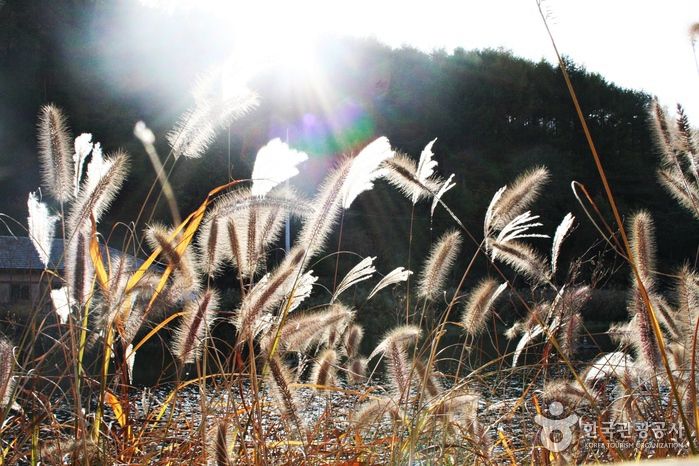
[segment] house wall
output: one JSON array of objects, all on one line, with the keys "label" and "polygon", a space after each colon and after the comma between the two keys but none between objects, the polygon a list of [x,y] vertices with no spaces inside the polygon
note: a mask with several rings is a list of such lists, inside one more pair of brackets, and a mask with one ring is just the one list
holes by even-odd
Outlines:
[{"label": "house wall", "polygon": [[[4,308],[13,307],[17,307],[28,310],[34,307],[44,300],[46,305],[50,305],[50,298],[47,289],[49,285],[47,277],[50,277],[42,272],[27,270],[5,270],[0,273],[0,307]],[[23,304],[23,306],[14,306],[18,304]]]}]

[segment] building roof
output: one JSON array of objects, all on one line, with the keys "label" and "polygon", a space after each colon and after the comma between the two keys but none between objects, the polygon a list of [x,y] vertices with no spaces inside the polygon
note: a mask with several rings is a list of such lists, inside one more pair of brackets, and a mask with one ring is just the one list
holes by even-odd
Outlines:
[{"label": "building roof", "polygon": [[[41,261],[39,255],[32,242],[29,237],[0,236],[0,269],[31,270],[43,271],[45,267]],[[54,239],[52,244],[51,251],[49,258],[52,265],[49,269],[60,271],[64,270],[64,239]],[[109,254],[112,258],[124,255],[120,251],[113,248],[108,248]],[[144,261],[140,259],[136,259],[136,267],[140,267]],[[103,255],[106,259],[106,249],[102,245]]]}]

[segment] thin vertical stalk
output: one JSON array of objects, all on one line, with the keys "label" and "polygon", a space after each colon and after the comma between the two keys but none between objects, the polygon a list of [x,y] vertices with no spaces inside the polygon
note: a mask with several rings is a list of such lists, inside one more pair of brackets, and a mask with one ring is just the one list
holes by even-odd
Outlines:
[{"label": "thin vertical stalk", "polygon": [[[409,237],[409,244],[407,265],[407,269],[411,271],[411,254],[412,250],[413,230],[414,220],[415,204],[413,204],[411,212],[410,222]],[[406,306],[405,325],[409,325],[410,307],[410,276],[408,275],[406,282]]]}]

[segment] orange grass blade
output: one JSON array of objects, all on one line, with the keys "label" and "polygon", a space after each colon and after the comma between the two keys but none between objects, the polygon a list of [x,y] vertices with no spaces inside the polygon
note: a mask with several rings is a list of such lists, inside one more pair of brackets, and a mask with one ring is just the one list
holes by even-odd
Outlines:
[{"label": "orange grass blade", "polygon": [[112,393],[106,390],[105,395],[105,402],[111,407],[120,426],[124,427],[126,423],[126,415],[123,408],[117,397]]},{"label": "orange grass blade", "polygon": [[[108,294],[108,285],[109,277],[104,264],[100,250],[99,243],[97,239],[96,222],[94,214],[90,214],[91,226],[91,234],[90,238],[89,251],[100,287],[102,288],[103,293]],[[109,254],[107,250],[107,255]]]},{"label": "orange grass blade", "polygon": [[[185,240],[189,235],[189,241],[201,222],[206,208],[211,202],[211,198],[223,190],[242,182],[240,180],[236,180],[220,186],[209,192],[205,201],[195,212],[191,214],[178,226],[170,237],[171,240],[175,238],[190,221],[190,220],[195,219],[193,223],[189,225],[185,233]],[[161,252],[161,248],[158,248],[152,253],[130,279],[126,287],[127,293],[135,287],[148,269],[152,264]],[[181,246],[179,244],[176,250],[179,252],[183,252],[187,245]]]},{"label": "orange grass blade", "polygon": [[512,464],[512,465],[516,466],[517,462],[515,457],[507,441],[507,439],[502,429],[498,429],[498,435],[507,453]]},{"label": "orange grass blade", "polygon": [[131,351],[127,356],[127,358],[131,357],[138,349],[154,335],[161,329],[171,321],[180,316],[184,315],[184,312],[178,312],[168,317],[168,318],[161,322],[155,327],[136,345],[135,345]]}]

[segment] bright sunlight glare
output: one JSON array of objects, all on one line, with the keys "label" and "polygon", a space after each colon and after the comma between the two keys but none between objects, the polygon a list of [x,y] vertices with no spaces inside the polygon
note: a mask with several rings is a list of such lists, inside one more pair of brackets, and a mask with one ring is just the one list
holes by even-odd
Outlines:
[{"label": "bright sunlight glare", "polygon": [[231,57],[244,63],[272,61],[286,65],[307,68],[311,65],[310,43],[315,39],[320,31],[317,25],[317,9],[323,6],[319,1],[315,6],[297,2],[232,2],[224,0],[140,0],[142,4],[172,13],[214,15],[229,26],[226,32],[227,37],[220,37],[222,47],[227,47],[233,51]]},{"label": "bright sunlight glare", "polygon": [[[556,61],[534,0],[493,0],[486,2],[478,0],[434,0],[410,4],[394,0],[355,0],[351,2],[321,2],[317,0],[246,2],[227,0],[139,0],[143,4],[173,13],[193,15],[197,12],[226,17],[230,28],[229,40],[247,48],[250,54],[283,57],[290,62],[303,63],[304,40],[327,32],[360,36],[372,36],[392,47],[408,44],[427,52],[442,48],[450,53],[456,46],[466,49],[503,48],[530,60]],[[658,95],[665,104],[671,106],[680,101],[693,114],[699,113],[699,89],[695,59],[688,35],[689,26],[699,20],[699,3],[695,0],[666,0],[662,2],[643,2],[596,0],[581,1],[547,0],[542,3],[561,53],[617,85]]]}]

